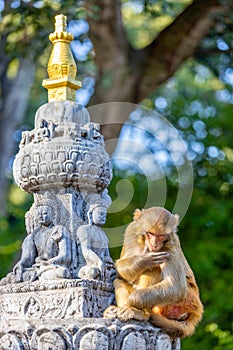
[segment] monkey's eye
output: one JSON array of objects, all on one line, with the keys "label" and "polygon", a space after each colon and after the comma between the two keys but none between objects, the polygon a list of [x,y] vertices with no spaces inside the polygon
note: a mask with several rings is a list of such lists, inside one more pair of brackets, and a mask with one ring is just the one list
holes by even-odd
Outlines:
[{"label": "monkey's eye", "polygon": [[160,234],[155,236],[159,239],[157,240],[164,241],[168,239],[168,235],[166,234]]},{"label": "monkey's eye", "polygon": [[160,241],[164,241],[168,239],[169,235],[165,234],[157,234],[153,232],[147,231],[146,230],[145,235],[150,236],[156,236],[156,238]]},{"label": "monkey's eye", "polygon": [[150,236],[155,236],[156,234],[149,231],[145,231],[144,234]]}]

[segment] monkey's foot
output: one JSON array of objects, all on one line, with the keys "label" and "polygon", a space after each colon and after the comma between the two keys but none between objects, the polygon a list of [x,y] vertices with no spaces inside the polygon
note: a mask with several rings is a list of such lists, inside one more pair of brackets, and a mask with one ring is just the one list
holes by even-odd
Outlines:
[{"label": "monkey's foot", "polygon": [[112,306],[114,305],[110,306],[104,311],[103,317],[106,318],[116,318],[118,317],[118,313],[120,308],[116,306]]},{"label": "monkey's foot", "polygon": [[109,306],[104,312],[104,318],[118,318],[122,321],[127,321],[131,319],[133,319],[141,321],[148,321],[150,317],[150,313],[146,311],[142,310],[139,310],[135,308],[127,306],[120,307],[114,306]]},{"label": "monkey's foot", "polygon": [[131,319],[133,319],[141,321],[148,321],[150,317],[150,313],[146,311],[140,310],[137,309],[132,307],[127,306],[123,306],[125,307],[118,308],[117,315],[118,318],[123,321],[127,321]]}]

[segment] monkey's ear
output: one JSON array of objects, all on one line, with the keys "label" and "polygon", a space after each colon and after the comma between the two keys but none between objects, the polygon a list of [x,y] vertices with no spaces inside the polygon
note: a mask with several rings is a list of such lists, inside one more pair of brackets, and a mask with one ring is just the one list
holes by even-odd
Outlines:
[{"label": "monkey's ear", "polygon": [[177,226],[179,225],[179,215],[177,214],[174,215],[176,227]]},{"label": "monkey's ear", "polygon": [[179,215],[177,214],[173,215],[173,213],[170,217],[168,222],[166,226],[166,233],[176,232],[178,224],[179,224]]},{"label": "monkey's ear", "polygon": [[133,218],[134,220],[138,220],[140,217],[142,213],[143,212],[139,209],[136,209],[134,212]]}]

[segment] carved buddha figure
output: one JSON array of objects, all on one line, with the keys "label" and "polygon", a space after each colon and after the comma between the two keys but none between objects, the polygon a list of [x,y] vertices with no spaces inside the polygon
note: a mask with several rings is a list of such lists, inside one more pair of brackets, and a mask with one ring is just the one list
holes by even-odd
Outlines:
[{"label": "carved buddha figure", "polygon": [[32,230],[32,228],[27,221],[30,215],[26,216],[26,226],[29,232],[22,245],[22,253],[20,261],[15,266],[12,273],[8,274],[2,283],[2,284],[9,283],[31,281],[39,279],[47,279],[70,278],[69,266],[71,261],[71,255],[70,240],[68,235],[68,231],[64,226],[58,225],[54,225],[53,220],[53,208],[46,204],[44,205],[39,205],[35,208],[34,215],[34,222],[36,220],[36,228]]},{"label": "carved buddha figure", "polygon": [[79,277],[86,279],[97,279],[106,280],[114,274],[114,264],[109,254],[108,245],[108,239],[105,233],[100,226],[106,222],[106,208],[101,205],[97,204],[95,205],[91,205],[88,214],[89,224],[81,226],[77,231],[79,258]]}]

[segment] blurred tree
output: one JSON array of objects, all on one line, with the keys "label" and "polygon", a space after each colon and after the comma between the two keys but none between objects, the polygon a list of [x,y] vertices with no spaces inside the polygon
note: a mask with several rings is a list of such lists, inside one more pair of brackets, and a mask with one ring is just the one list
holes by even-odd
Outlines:
[{"label": "blurred tree", "polygon": [[[210,33],[210,29],[220,25],[225,26],[224,17],[218,16],[229,7],[231,2],[215,0],[198,0],[191,2],[187,0],[170,2],[158,1],[115,1],[101,0],[80,2],[71,0],[66,1],[58,0],[35,1],[31,0],[0,0],[2,19],[0,24],[1,44],[0,73],[1,90],[0,109],[0,170],[0,214],[5,214],[5,200],[8,186],[6,176],[9,160],[13,153],[14,143],[7,140],[12,140],[13,133],[17,126],[22,124],[28,105],[29,93],[35,78],[35,63],[39,68],[41,57],[48,46],[48,33],[52,30],[51,21],[55,14],[63,11],[69,18],[77,19],[85,16],[90,24],[90,35],[95,48],[97,70],[96,81],[96,89],[92,103],[100,103],[112,101],[128,101],[136,103],[149,95],[161,84],[171,77],[182,62],[195,54],[203,38]],[[103,132],[107,138],[117,138],[121,125],[112,128],[108,126],[103,127]],[[207,51],[216,47],[215,32],[213,28],[211,47]],[[142,22],[146,23],[140,38],[140,26]],[[108,122],[115,121],[114,112],[109,117]],[[85,4],[85,10],[79,6]]]},{"label": "blurred tree", "polygon": [[[173,12],[165,1],[136,1],[136,4],[141,5],[141,20],[145,23],[150,22],[146,29],[149,33],[148,37],[140,33],[141,27],[134,12],[136,6],[129,1],[122,1],[123,9],[120,1],[110,2],[106,0],[98,0],[96,1],[86,1],[87,10],[90,27],[90,36],[94,45],[99,76],[98,75],[97,88],[93,98],[95,102],[124,101],[137,103],[152,94],[155,89],[173,75],[176,70],[187,58],[192,57],[204,36],[208,34],[215,21],[217,15],[224,10],[224,6],[218,1],[212,0],[203,2],[198,0],[192,2],[183,0],[183,12],[179,13],[181,9],[178,1],[173,2]],[[153,28],[153,22],[157,24],[157,28]],[[178,6],[175,12],[175,2]],[[134,35],[131,33],[134,25]],[[139,32],[135,36],[135,29]],[[124,28],[124,18],[126,27]],[[136,19],[137,27],[135,25]]]}]

